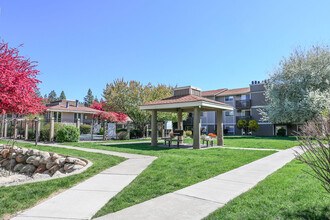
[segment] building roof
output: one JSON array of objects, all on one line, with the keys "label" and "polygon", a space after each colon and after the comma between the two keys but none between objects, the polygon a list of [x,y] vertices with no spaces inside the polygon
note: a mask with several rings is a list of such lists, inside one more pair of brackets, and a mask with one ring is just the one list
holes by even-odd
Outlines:
[{"label": "building roof", "polygon": [[221,93],[216,95],[217,96],[223,96],[234,95],[241,94],[245,94],[250,92],[250,87],[245,88],[233,89],[227,90]]},{"label": "building roof", "polygon": [[225,109],[232,110],[233,108],[232,106],[227,104],[206,98],[194,95],[184,95],[182,96],[174,96],[167,98],[147,103],[144,104],[140,106],[141,111],[142,110],[146,110],[159,109],[171,111],[175,111],[179,108],[180,108],[187,111],[191,111],[193,107],[200,106],[201,108],[204,107],[204,110],[208,110],[221,109]]},{"label": "building roof", "polygon": [[53,111],[70,112],[87,113],[92,113],[90,114],[101,112],[100,110],[93,109],[93,108],[78,106],[79,107],[74,106],[70,106],[70,104],[68,108],[66,108],[66,105],[56,105],[52,106],[47,106],[47,110],[45,111]]},{"label": "building roof", "polygon": [[212,90],[206,91],[202,91],[202,96],[213,96],[218,94],[227,90],[228,89],[224,88],[222,89]]}]

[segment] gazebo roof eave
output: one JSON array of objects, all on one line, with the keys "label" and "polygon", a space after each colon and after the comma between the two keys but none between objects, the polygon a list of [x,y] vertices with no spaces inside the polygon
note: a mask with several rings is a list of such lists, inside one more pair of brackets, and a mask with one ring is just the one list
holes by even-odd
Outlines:
[{"label": "gazebo roof eave", "polygon": [[177,112],[178,109],[182,109],[185,112],[190,112],[192,111],[194,107],[200,107],[202,112],[203,111],[207,111],[228,110],[233,110],[233,107],[225,104],[203,101],[195,101],[191,102],[179,102],[175,103],[157,104],[144,105],[140,106],[140,110],[150,110],[148,111],[154,110],[168,112]]}]

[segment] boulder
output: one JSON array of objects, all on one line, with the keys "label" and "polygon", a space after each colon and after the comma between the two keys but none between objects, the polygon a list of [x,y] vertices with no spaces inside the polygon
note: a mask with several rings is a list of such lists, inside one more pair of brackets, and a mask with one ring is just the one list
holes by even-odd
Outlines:
[{"label": "boulder", "polygon": [[26,163],[29,164],[33,164],[33,163],[36,158],[36,156],[30,156],[26,159]]},{"label": "boulder", "polygon": [[60,166],[55,164],[55,165],[50,168],[49,171],[49,172],[51,176],[57,171],[60,169]]},{"label": "boulder", "polygon": [[67,163],[64,165],[64,171],[66,171],[66,172],[71,169],[74,169],[72,168],[76,165],[68,163]]},{"label": "boulder", "polygon": [[79,159],[76,159],[75,163],[74,161],[74,164],[84,166],[85,166],[88,164],[84,161]]},{"label": "boulder", "polygon": [[53,153],[52,157],[51,157],[53,161],[54,161],[59,158],[61,157],[61,156],[55,153]]},{"label": "boulder", "polygon": [[69,158],[68,156],[65,160],[65,162],[70,163],[74,163],[77,159],[69,156]]},{"label": "boulder", "polygon": [[53,160],[52,162],[51,160],[46,163],[46,168],[49,169],[53,166]]},{"label": "boulder", "polygon": [[3,149],[1,152],[3,158],[7,158],[7,157],[9,153],[9,149]]},{"label": "boulder", "polygon": [[66,171],[69,173],[70,173],[76,170],[83,168],[83,166],[79,165],[73,165],[73,167],[69,167],[71,168]]},{"label": "boulder", "polygon": [[16,156],[16,161],[19,163],[25,163],[27,158],[29,157],[27,155],[19,154]]},{"label": "boulder", "polygon": [[43,157],[40,161],[41,164],[47,164],[48,162],[52,162],[51,157]]},{"label": "boulder", "polygon": [[43,158],[49,158],[50,156],[50,154],[48,152],[40,151],[40,156]]},{"label": "boulder", "polygon": [[63,166],[65,162],[65,158],[63,157],[59,158],[54,161],[54,164],[56,164],[60,166]]},{"label": "boulder", "polygon": [[42,172],[46,171],[46,165],[44,164],[40,164],[34,173],[44,173]]},{"label": "boulder", "polygon": [[30,164],[28,164],[24,166],[20,171],[20,173],[29,174],[31,174],[35,172],[36,168],[36,167]]},{"label": "boulder", "polygon": [[19,172],[24,166],[24,164],[18,164],[14,167],[13,171],[15,172]]},{"label": "boulder", "polygon": [[41,158],[42,157],[38,156],[34,159],[32,164],[37,167],[39,166],[41,159]]},{"label": "boulder", "polygon": [[9,164],[7,168],[9,170],[13,170],[16,165],[17,165],[16,159],[11,159]]}]

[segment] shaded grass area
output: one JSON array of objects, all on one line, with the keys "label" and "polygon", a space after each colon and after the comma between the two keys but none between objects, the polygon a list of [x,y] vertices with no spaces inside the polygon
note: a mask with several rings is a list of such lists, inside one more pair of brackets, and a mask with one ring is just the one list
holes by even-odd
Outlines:
[{"label": "shaded grass area", "polygon": [[129,185],[123,190],[109,201],[95,216],[96,217],[120,210],[125,208],[162,195],[191,185],[225,172],[274,153],[274,151],[256,151],[229,149],[224,149],[216,148],[205,150],[172,149],[160,147],[151,147],[150,144],[132,144],[105,146],[94,143],[76,143],[70,145],[82,147],[122,152],[157,156],[158,158]]},{"label": "shaded grass area", "polygon": [[[125,160],[124,158],[96,153],[85,152],[77,150],[44,146],[35,147],[33,144],[17,143],[14,145],[29,148],[33,148],[44,151],[54,152],[65,155],[69,155],[78,157],[82,157],[93,162],[92,166],[88,168],[85,172],[63,178],[34,183],[29,183],[22,185],[6,187],[0,187],[0,220],[6,214],[12,214],[18,211],[26,209],[36,204],[39,200],[47,198],[52,194],[62,189],[67,189],[78,183],[99,173],[105,169],[113,166]],[[0,141],[1,144],[8,143],[4,141]]]},{"label": "shaded grass area", "polygon": [[[225,135],[224,140],[225,147],[231,147],[252,148],[273,149],[277,149],[282,150],[290,148],[294,146],[298,146],[300,144],[296,141],[296,137],[279,137],[273,136],[269,137],[253,136],[226,136]],[[193,143],[193,139],[185,139],[184,142],[187,143]],[[215,141],[215,146],[217,142],[218,141]]]},{"label": "shaded grass area", "polygon": [[251,190],[234,199],[225,206],[219,209],[204,219],[210,220],[219,219],[305,219],[330,219],[330,195],[321,186],[320,182],[316,179],[302,171],[302,169],[307,170],[311,169],[308,166],[297,160],[294,160],[268,177]]}]

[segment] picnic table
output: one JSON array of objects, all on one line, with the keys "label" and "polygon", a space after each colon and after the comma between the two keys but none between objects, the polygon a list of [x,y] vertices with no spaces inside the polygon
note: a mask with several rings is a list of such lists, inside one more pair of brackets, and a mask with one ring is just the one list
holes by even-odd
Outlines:
[{"label": "picnic table", "polygon": [[173,133],[173,137],[163,137],[162,139],[164,140],[165,144],[165,146],[168,142],[168,146],[171,147],[172,142],[177,142],[177,148],[179,148],[179,145],[181,140],[178,138],[181,136],[183,136],[183,130],[174,130]]},{"label": "picnic table", "polygon": [[203,145],[206,141],[207,147],[208,147],[210,141],[210,146],[213,146],[214,144],[214,142],[216,139],[209,136],[202,136],[202,138],[201,138],[203,142]]}]

